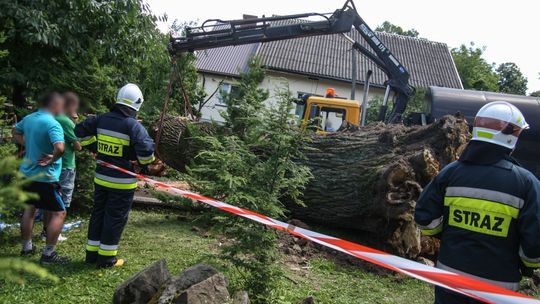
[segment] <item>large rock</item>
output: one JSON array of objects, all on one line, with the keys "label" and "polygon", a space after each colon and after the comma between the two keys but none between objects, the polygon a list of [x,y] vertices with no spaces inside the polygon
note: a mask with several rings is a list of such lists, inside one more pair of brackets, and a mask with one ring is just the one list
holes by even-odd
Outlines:
[{"label": "large rock", "polygon": [[172,303],[181,304],[223,304],[229,302],[229,294],[227,288],[227,282],[224,276],[220,273],[190,287],[179,295]]},{"label": "large rock", "polygon": [[164,287],[161,293],[157,297],[156,303],[161,304],[222,304],[227,302],[230,298],[227,288],[228,284],[226,278],[213,267],[203,264],[198,264],[187,269],[179,275],[171,279]]},{"label": "large rock", "polygon": [[171,278],[167,265],[165,260],[159,260],[147,268],[141,271],[120,285],[116,290],[114,294],[113,301],[114,304],[132,304],[147,303],[161,287],[166,282]]}]

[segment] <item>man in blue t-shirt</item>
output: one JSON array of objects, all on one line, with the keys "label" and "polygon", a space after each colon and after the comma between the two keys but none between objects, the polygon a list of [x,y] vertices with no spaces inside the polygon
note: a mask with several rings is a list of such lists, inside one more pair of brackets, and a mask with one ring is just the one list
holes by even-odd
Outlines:
[{"label": "man in blue t-shirt", "polygon": [[32,230],[36,208],[43,209],[49,214],[50,221],[47,227],[47,235],[46,246],[43,251],[40,261],[43,264],[66,264],[70,258],[60,256],[56,253],[55,248],[59,235],[62,229],[65,216],[65,207],[59,192],[59,180],[62,164],[61,158],[64,152],[64,134],[61,126],[53,117],[63,111],[64,103],[63,97],[57,93],[51,93],[43,99],[39,110],[23,118],[13,129],[13,137],[17,142],[25,147],[25,155],[20,170],[24,175],[33,181],[24,190],[38,194],[37,198],[27,201],[28,205],[24,212],[21,224],[21,232],[23,241],[22,256],[29,256],[37,251],[32,243]]}]

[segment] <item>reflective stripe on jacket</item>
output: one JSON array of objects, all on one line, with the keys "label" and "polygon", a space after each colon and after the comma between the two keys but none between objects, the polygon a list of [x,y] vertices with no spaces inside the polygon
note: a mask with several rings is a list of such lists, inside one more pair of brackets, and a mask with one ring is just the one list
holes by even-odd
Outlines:
[{"label": "reflective stripe on jacket", "polygon": [[[154,143],[143,126],[133,117],[127,116],[120,112],[113,110],[113,111],[87,119],[76,126],[75,131],[76,135],[80,138],[83,146],[91,147],[92,150],[97,153],[97,159],[105,161],[128,170],[134,170],[131,161],[138,160],[140,164],[145,165],[152,163],[155,159],[154,154]],[[114,189],[125,190],[135,189],[137,186],[136,180],[131,176],[113,169],[97,166],[94,182],[102,186]]]},{"label": "reflective stripe on jacket", "polygon": [[441,243],[438,263],[486,279],[507,283],[519,282],[521,278],[520,265],[522,263],[529,267],[540,267],[540,183],[535,176],[509,159],[505,158],[492,165],[483,165],[457,161],[445,167],[433,181],[427,185],[417,202],[415,214],[415,219],[423,234],[428,235],[440,235]]}]

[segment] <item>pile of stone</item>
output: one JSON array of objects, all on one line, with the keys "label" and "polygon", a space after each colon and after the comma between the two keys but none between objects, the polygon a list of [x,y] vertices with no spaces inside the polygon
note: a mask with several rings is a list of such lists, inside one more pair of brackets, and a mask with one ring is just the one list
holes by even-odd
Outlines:
[{"label": "pile of stone", "polygon": [[165,260],[160,260],[133,276],[118,287],[115,292],[113,299],[113,304],[138,304],[142,303],[155,304],[221,304],[225,303],[242,304],[249,304],[250,300],[246,292],[237,292],[231,297],[227,288],[228,282],[224,275],[211,266],[203,264],[198,264],[187,269],[177,276],[171,276]]}]

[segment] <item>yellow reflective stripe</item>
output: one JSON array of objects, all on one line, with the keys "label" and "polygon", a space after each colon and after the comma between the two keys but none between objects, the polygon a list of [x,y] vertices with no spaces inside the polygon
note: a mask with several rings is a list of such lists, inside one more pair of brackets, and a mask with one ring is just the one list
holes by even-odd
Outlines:
[{"label": "yellow reflective stripe", "polygon": [[128,140],[115,137],[107,135],[101,134],[97,134],[97,139],[100,140],[107,141],[107,142],[119,144],[128,146],[130,145],[130,141]]},{"label": "yellow reflective stripe", "polygon": [[487,200],[470,198],[466,197],[445,197],[444,202],[444,206],[450,206],[470,208],[481,211],[486,212],[498,213],[498,214],[511,216],[512,218],[517,219],[519,214],[519,209],[511,206],[496,202]]},{"label": "yellow reflective stripe", "polygon": [[494,135],[488,132],[478,130],[477,132],[477,136],[480,137],[486,138],[489,139],[493,139]]},{"label": "yellow reflective stripe", "polygon": [[442,224],[437,227],[433,229],[430,229],[420,228],[420,230],[423,235],[430,236],[436,235],[442,232],[443,228],[443,226]]},{"label": "yellow reflective stripe", "polygon": [[98,252],[99,248],[99,246],[92,245],[88,245],[87,243],[86,248],[86,250],[92,252]]},{"label": "yellow reflective stripe", "polygon": [[540,268],[540,257],[532,258],[529,257],[525,255],[523,248],[520,245],[519,251],[519,255],[522,261],[527,267],[536,268]]},{"label": "yellow reflective stripe", "polygon": [[104,256],[116,256],[118,251],[119,250],[105,250],[100,248],[98,251],[98,254]]},{"label": "yellow reflective stripe", "polygon": [[155,160],[155,158],[153,154],[151,157],[147,159],[143,159],[139,158],[139,163],[143,165],[145,165],[153,163]]},{"label": "yellow reflective stripe", "polygon": [[532,268],[540,268],[540,262],[532,262],[522,259],[522,263],[523,262],[525,266]]},{"label": "yellow reflective stripe", "polygon": [[95,176],[94,181],[95,183],[101,186],[107,187],[108,188],[125,190],[129,190],[137,188],[137,184],[136,182],[132,183],[116,183],[102,180],[96,177]]},{"label": "yellow reflective stripe", "polygon": [[81,139],[80,143],[82,146],[86,146],[91,144],[97,141],[96,136],[93,136],[87,139]]},{"label": "yellow reflective stripe", "polygon": [[522,198],[506,193],[487,189],[467,187],[446,187],[446,197],[465,197],[484,200],[493,202],[497,202],[506,205],[519,209],[523,208],[524,202]]},{"label": "yellow reflective stripe", "polygon": [[123,103],[129,105],[133,105],[133,102],[130,100],[123,98],[117,98],[116,102],[119,103]]}]

